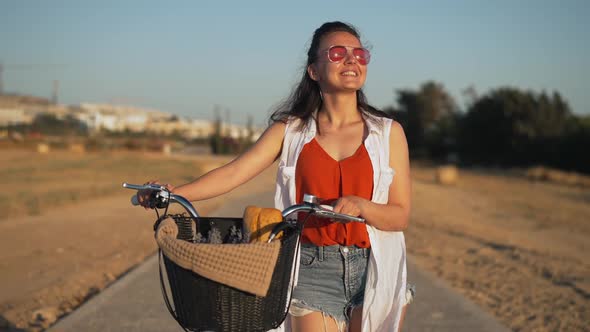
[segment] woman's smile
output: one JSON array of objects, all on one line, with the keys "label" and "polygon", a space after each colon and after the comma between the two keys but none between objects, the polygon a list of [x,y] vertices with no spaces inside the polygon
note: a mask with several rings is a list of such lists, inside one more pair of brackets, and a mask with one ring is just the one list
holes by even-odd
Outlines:
[{"label": "woman's smile", "polygon": [[342,71],[341,76],[348,76],[357,77],[358,75],[358,73],[356,71],[348,70],[343,72]]}]

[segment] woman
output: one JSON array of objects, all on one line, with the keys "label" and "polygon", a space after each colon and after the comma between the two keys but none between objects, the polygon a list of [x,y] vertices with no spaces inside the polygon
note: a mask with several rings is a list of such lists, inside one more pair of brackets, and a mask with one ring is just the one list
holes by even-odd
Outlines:
[{"label": "woman", "polygon": [[[294,291],[290,311],[290,328],[294,331],[342,331],[347,325],[351,331],[393,331],[401,329],[406,300],[406,278],[405,245],[402,231],[407,227],[410,210],[410,171],[406,138],[400,125],[367,103],[362,88],[365,82],[371,54],[361,45],[359,33],[350,25],[340,22],[327,22],[315,31],[308,53],[307,67],[299,84],[286,102],[273,113],[270,126],[252,148],[228,164],[212,171],[192,182],[176,188],[169,186],[173,192],[193,201],[214,197],[227,192],[251,179],[279,159],[275,205],[279,209],[301,202],[304,192],[321,197],[338,212],[363,217],[367,222],[342,224],[318,219],[307,220],[301,237],[302,245],[298,283]],[[146,193],[140,193],[139,202],[145,202]]]}]

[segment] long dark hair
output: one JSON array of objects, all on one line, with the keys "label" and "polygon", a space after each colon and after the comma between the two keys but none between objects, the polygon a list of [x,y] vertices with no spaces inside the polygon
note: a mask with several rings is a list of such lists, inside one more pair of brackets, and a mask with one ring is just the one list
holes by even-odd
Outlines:
[{"label": "long dark hair", "polygon": [[[295,117],[302,120],[302,125],[307,122],[314,112],[322,107],[322,100],[318,83],[311,78],[307,71],[307,67],[316,61],[318,56],[318,51],[321,39],[327,34],[335,32],[347,32],[354,36],[360,40],[360,35],[355,27],[346,23],[336,21],[325,23],[315,30],[310,47],[307,53],[307,63],[303,70],[302,79],[285,101],[280,104],[272,114],[269,121],[271,124],[275,122],[286,122],[291,117]],[[367,99],[362,89],[356,91],[357,97],[357,108],[363,114],[371,114],[380,117],[390,117],[389,115],[368,104]]]}]

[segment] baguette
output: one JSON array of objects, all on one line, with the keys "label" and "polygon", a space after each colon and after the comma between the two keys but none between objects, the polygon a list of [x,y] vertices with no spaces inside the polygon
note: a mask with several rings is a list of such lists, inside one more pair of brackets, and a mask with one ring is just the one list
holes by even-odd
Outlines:
[{"label": "baguette", "polygon": [[[274,227],[275,226],[282,221],[282,214],[278,209],[270,208],[262,208],[254,206],[249,206],[245,209],[243,218],[245,227],[250,234],[250,242],[264,242],[268,241],[271,232]],[[281,238],[282,233],[277,236],[277,238]]]}]

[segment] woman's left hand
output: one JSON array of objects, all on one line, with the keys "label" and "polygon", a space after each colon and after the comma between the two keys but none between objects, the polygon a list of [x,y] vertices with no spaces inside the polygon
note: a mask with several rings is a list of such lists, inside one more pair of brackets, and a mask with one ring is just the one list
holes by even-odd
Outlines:
[{"label": "woman's left hand", "polygon": [[357,196],[345,196],[340,198],[333,204],[334,212],[355,216],[359,216],[362,215],[363,208],[367,200]]}]

